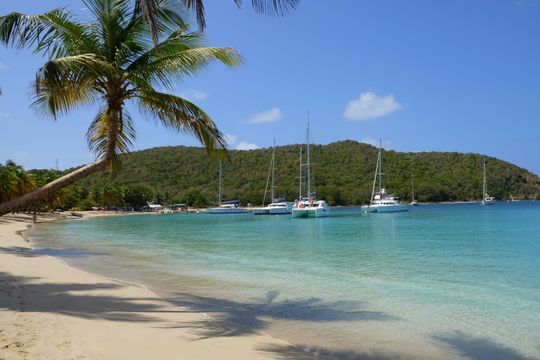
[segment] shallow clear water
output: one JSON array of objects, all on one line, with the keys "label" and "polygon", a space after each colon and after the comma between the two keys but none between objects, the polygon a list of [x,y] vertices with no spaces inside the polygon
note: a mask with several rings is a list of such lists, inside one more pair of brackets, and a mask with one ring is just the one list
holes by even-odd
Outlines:
[{"label": "shallow clear water", "polygon": [[483,207],[477,204],[425,205],[413,208],[407,213],[385,214],[361,214],[358,208],[332,209],[332,217],[321,219],[292,219],[288,216],[275,216],[183,214],[110,217],[44,224],[31,232],[30,237],[40,252],[62,257],[72,264],[109,276],[141,282],[167,299],[216,316],[212,336],[231,335],[228,323],[246,326],[241,331],[260,330],[293,343],[352,358],[354,354],[378,356],[416,355],[427,358],[521,359],[540,358],[540,202],[512,202]]}]

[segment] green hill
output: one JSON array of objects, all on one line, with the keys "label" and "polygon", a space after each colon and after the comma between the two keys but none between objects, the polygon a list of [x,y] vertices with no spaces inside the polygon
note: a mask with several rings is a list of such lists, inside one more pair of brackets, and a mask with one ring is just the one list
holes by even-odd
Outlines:
[{"label": "green hill", "polygon": [[[416,198],[420,201],[455,201],[480,199],[482,190],[482,166],[484,159],[488,162],[488,174],[489,192],[498,199],[517,198],[540,198],[540,178],[528,171],[507,162],[477,154],[427,152],[415,153],[401,153],[393,151],[383,151],[384,182],[387,188],[404,199],[409,199],[411,194],[411,177],[414,176]],[[178,202],[187,200],[200,203],[215,203],[217,199],[218,162],[207,157],[206,152],[200,148],[179,146],[156,148],[135,152],[125,156],[122,169],[116,178],[111,180],[106,174],[96,174],[81,182],[80,186],[90,192],[108,185],[133,186],[145,186],[165,202]],[[373,146],[353,141],[341,141],[325,145],[313,145],[312,150],[314,185],[318,195],[333,204],[358,204],[366,202],[370,197],[377,154],[377,149]],[[247,151],[230,151],[231,163],[223,166],[223,196],[228,199],[236,198],[245,203],[259,204],[262,199],[271,157],[271,148]],[[276,193],[292,201],[298,195],[299,154],[300,144],[276,147]]]}]

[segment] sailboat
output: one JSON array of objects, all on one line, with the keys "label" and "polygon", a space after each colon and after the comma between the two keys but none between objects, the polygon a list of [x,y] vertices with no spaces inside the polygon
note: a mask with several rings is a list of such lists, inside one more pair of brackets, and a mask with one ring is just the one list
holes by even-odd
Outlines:
[{"label": "sailboat", "polygon": [[[382,140],[380,144],[372,190],[371,200],[369,205],[362,206],[362,211],[366,213],[376,212],[379,213],[408,211],[408,207],[399,201],[399,198],[391,194],[388,194],[382,183]],[[377,181],[378,179],[379,188],[378,192],[375,192]]]},{"label": "sailboat", "polygon": [[415,198],[414,187],[414,174],[411,178],[411,200],[410,205],[413,206],[418,206],[418,203]]},{"label": "sailboat", "polygon": [[[292,214],[292,203],[287,202],[283,199],[279,199],[275,198],[275,139],[274,141],[270,169],[267,180],[266,185],[265,191],[263,199],[263,206],[258,208],[253,208],[253,215],[273,215]],[[271,195],[271,202],[269,205],[265,206],[266,197],[268,189],[270,183]]]},{"label": "sailboat", "polygon": [[218,207],[208,208],[206,212],[209,214],[236,214],[245,213],[249,212],[246,209],[239,207],[240,200],[222,200],[222,164],[221,160],[219,164],[218,197]]},{"label": "sailboat", "polygon": [[311,191],[311,180],[310,157],[310,135],[309,112],[307,115],[307,128],[306,151],[306,163],[305,165],[307,178],[306,181],[306,196],[303,196],[302,191],[302,175],[304,166],[303,162],[302,149],[300,149],[300,166],[299,189],[299,198],[296,200],[292,210],[293,218],[316,218],[329,216],[330,212],[330,208],[324,200],[318,200],[316,197],[316,193]]},{"label": "sailboat", "polygon": [[493,205],[496,201],[494,197],[490,196],[489,195],[487,191],[487,186],[486,167],[486,161],[484,161],[483,168],[483,194],[481,204],[484,205]]}]

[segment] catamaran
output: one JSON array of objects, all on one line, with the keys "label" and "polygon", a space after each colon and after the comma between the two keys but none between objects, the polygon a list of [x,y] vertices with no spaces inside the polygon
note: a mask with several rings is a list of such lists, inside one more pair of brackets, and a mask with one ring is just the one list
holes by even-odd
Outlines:
[{"label": "catamaran", "polygon": [[491,205],[495,204],[496,201],[494,197],[489,195],[487,191],[487,187],[486,168],[486,161],[484,161],[483,172],[483,195],[481,203],[483,205]]},{"label": "catamaran", "polygon": [[[408,211],[408,206],[400,202],[398,197],[391,194],[388,194],[382,183],[382,140],[379,149],[375,174],[372,190],[371,200],[369,205],[362,206],[362,211],[366,213],[377,212],[377,213],[396,212]],[[378,192],[375,192],[377,181],[378,179],[379,188]]]},{"label": "catamaran", "polygon": [[209,214],[239,214],[248,212],[246,209],[239,207],[239,200],[222,200],[222,163],[220,160],[219,167],[218,194],[218,207],[209,208],[206,212]]},{"label": "catamaran", "polygon": [[[275,198],[275,139],[273,147],[271,162],[269,173],[267,179],[266,186],[263,199],[263,206],[258,208],[253,208],[253,215],[275,215],[292,214],[292,204],[280,198]],[[265,207],[266,197],[268,189],[270,183],[271,195],[271,203]]]},{"label": "catamaran", "polygon": [[318,200],[316,197],[316,193],[311,191],[311,180],[310,157],[310,137],[309,114],[308,112],[307,129],[306,155],[307,160],[305,165],[307,178],[306,181],[306,196],[303,196],[302,189],[302,176],[304,168],[303,160],[302,147],[300,150],[300,165],[299,188],[299,198],[296,200],[292,210],[293,218],[316,218],[329,216],[330,212],[330,208],[324,200]]}]

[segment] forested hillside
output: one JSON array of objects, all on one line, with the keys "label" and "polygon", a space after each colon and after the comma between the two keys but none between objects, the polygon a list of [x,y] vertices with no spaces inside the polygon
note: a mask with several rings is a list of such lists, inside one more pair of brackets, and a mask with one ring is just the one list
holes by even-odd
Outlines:
[{"label": "forested hillside", "polygon": [[[384,184],[387,188],[404,199],[409,199],[411,195],[411,183],[414,176],[416,198],[420,201],[443,201],[476,200],[482,196],[482,166],[484,159],[488,162],[488,176],[489,192],[498,199],[517,198],[540,198],[540,178],[526,170],[504,161],[476,154],[427,152],[411,153],[401,153],[393,151],[383,151]],[[196,205],[212,204],[217,201],[218,162],[209,158],[202,148],[180,147],[164,147],[135,152],[125,156],[122,169],[116,178],[111,180],[106,174],[95,174],[79,184],[88,193],[123,187],[146,187],[162,202],[189,202]],[[312,146],[312,177],[316,192],[332,204],[364,204],[370,197],[377,154],[377,149],[373,146],[353,141],[340,141],[333,144]],[[238,198],[244,203],[260,204],[262,200],[271,158],[271,148],[247,151],[230,150],[231,162],[223,165],[223,187],[224,199]],[[299,155],[300,144],[276,147],[276,193],[292,201],[298,195]]]}]

